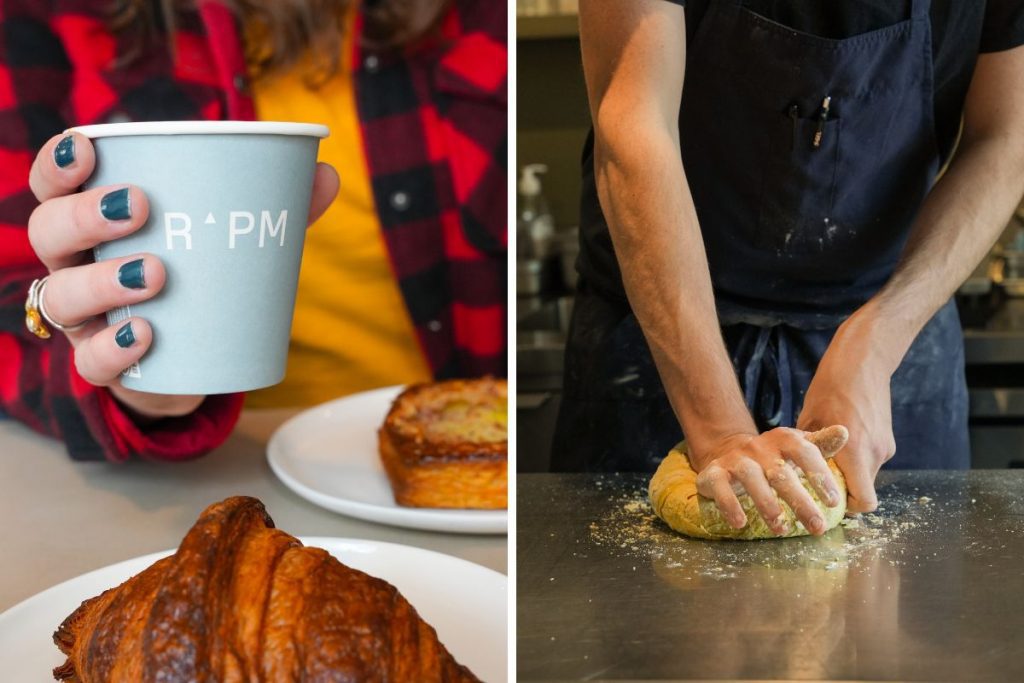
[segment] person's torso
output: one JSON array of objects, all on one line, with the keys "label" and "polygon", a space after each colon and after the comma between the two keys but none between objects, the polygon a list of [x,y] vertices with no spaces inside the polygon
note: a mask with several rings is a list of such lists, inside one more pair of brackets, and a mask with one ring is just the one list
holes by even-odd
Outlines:
[{"label": "person's torso", "polygon": [[[333,165],[342,179],[338,195],[320,219],[308,229],[299,280],[286,375],[281,384],[248,394],[247,407],[306,406],[356,392],[384,386],[429,380],[430,372],[417,341],[392,269],[376,211],[355,101],[352,49],[343,49],[339,71],[315,89],[305,85],[309,65],[306,61],[284,73],[261,76],[253,80],[253,95],[258,119],[300,121],[327,125],[331,135],[320,142],[319,161]],[[352,45],[354,12],[346,18],[343,45]]]},{"label": "person's torso", "polygon": [[[941,155],[953,147],[966,88],[977,52],[985,6],[952,8],[952,3],[880,2],[873,0],[815,5],[814,11],[790,1],[751,0],[739,3],[716,0],[690,0],[687,4],[687,72],[680,121],[684,161],[701,224],[720,308],[738,311],[741,318],[762,311],[774,319],[804,318],[802,325],[846,315],[886,280]],[[598,201],[593,171],[592,139],[584,151],[584,179],[581,203],[581,275],[599,292],[613,298],[623,298],[621,277]],[[826,96],[832,101],[826,120],[818,121]],[[886,177],[873,176],[872,161],[878,174],[898,168],[899,172]],[[928,34],[935,23],[942,23],[938,38]],[[912,8],[916,6],[920,20],[912,30]]]},{"label": "person's torso", "polygon": [[[985,20],[986,1],[931,0],[929,8],[934,81],[934,101],[936,142],[944,160],[951,153],[958,135],[963,103],[978,53]],[[909,19],[911,11],[911,0],[843,0],[839,2],[818,3],[796,2],[792,0],[744,0],[744,7],[783,25],[805,33],[838,40],[870,32]],[[687,40],[692,40],[713,0],[686,0]]]}]

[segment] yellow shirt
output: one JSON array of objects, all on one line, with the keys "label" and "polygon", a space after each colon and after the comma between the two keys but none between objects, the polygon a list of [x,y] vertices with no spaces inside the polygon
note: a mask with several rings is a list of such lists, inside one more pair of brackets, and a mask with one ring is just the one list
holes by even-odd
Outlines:
[{"label": "yellow shirt", "polygon": [[[304,85],[302,68],[260,78],[252,85],[257,114],[261,120],[310,122],[328,125],[331,135],[320,143],[319,159],[334,166],[341,178],[340,192],[325,214],[308,230],[299,281],[286,376],[282,384],[249,394],[247,407],[307,406],[343,395],[377,387],[430,379],[430,371],[415,337],[415,332],[391,268],[374,203],[355,101],[351,50],[346,49],[340,71],[315,92]],[[352,21],[351,14],[347,24],[345,45],[350,44]]]}]

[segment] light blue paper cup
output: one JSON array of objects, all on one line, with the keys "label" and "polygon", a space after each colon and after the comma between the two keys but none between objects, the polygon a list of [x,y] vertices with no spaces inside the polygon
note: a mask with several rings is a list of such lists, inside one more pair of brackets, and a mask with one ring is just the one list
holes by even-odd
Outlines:
[{"label": "light blue paper cup", "polygon": [[139,186],[149,199],[150,211],[146,224],[132,235],[95,247],[96,261],[147,253],[159,256],[167,271],[166,286],[152,300],[107,312],[108,323],[114,325],[133,315],[146,319],[153,326],[153,344],[140,361],[123,372],[121,383],[130,389],[161,394],[213,394],[253,390],[275,384],[283,380],[319,140],[329,134],[325,126],[293,123],[188,121],[104,124],[70,129],[91,139],[96,150],[97,166],[85,187],[127,184]]}]

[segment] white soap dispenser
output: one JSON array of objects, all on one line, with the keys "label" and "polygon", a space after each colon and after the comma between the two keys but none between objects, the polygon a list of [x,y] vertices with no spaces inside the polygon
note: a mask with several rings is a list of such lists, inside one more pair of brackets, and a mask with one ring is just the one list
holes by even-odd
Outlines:
[{"label": "white soap dispenser", "polygon": [[543,164],[528,164],[522,168],[518,184],[519,204],[517,227],[518,244],[517,251],[520,257],[542,259],[552,256],[555,248],[555,228],[553,219],[544,196],[540,175],[547,172],[547,166]]}]

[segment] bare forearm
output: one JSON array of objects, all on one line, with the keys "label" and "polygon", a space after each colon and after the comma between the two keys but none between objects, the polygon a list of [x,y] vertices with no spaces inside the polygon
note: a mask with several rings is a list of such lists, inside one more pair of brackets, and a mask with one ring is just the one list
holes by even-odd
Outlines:
[{"label": "bare forearm", "polygon": [[700,454],[702,445],[734,433],[757,433],[745,405],[721,337],[703,243],[678,150],[678,140],[667,131],[661,135],[630,136],[628,140],[597,140],[596,169],[599,193],[623,275],[627,295],[648,342],[670,401],[695,452]]},{"label": "bare forearm", "polygon": [[916,220],[906,247],[894,274],[883,288],[840,329],[839,341],[845,336],[861,338],[867,333],[872,339],[880,369],[892,374],[923,326],[950,297],[986,254],[1003,229],[1024,191],[1024,143],[1020,140],[992,136],[964,144],[945,174],[931,191]]}]

